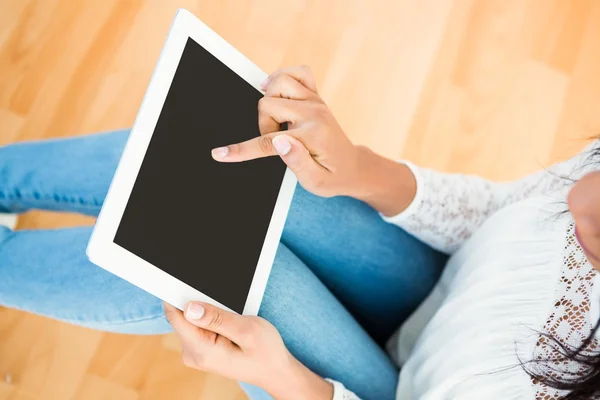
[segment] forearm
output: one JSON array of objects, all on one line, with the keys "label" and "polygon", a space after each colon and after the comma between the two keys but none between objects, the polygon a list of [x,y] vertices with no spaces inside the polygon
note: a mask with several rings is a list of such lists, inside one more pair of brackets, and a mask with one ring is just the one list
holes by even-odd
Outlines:
[{"label": "forearm", "polygon": [[405,210],[411,203],[415,197],[416,191],[416,180],[411,170],[404,164],[386,158],[375,153],[366,147],[360,147],[358,153],[358,169],[360,173],[356,180],[356,184],[350,195],[368,204],[376,210],[386,216],[394,216]]},{"label": "forearm", "polygon": [[576,161],[572,160],[553,166],[550,173],[542,171],[516,181],[500,183],[491,181],[478,176],[439,172],[395,162],[377,155],[365,148],[359,148],[357,159],[360,166],[351,196],[366,202],[385,216],[387,221],[397,225],[420,240],[441,251],[450,254],[457,250],[490,215],[501,208],[530,196],[555,192],[570,182],[560,177],[568,174]]}]

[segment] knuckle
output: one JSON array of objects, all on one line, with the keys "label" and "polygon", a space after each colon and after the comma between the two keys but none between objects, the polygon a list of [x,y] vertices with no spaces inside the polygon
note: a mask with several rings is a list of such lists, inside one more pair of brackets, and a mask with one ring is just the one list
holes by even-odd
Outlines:
[{"label": "knuckle", "polygon": [[194,362],[197,369],[201,369],[204,370],[208,369],[208,363],[206,357],[203,353],[197,353],[194,357]]},{"label": "knuckle", "polygon": [[258,111],[261,112],[265,112],[267,105],[268,98],[266,97],[262,97],[258,102]]},{"label": "knuckle", "polygon": [[223,319],[224,319],[223,315],[223,311],[215,307],[210,319],[209,326],[213,328],[220,328],[223,323]]},{"label": "knuckle", "polygon": [[300,70],[306,74],[312,76],[312,71],[310,67],[311,66],[305,65],[307,64],[303,64],[299,66]]},{"label": "knuckle", "polygon": [[326,119],[329,115],[330,111],[326,104],[320,102],[317,102],[313,103],[313,110],[314,116],[318,119]]},{"label": "knuckle", "polygon": [[284,74],[284,68],[279,68],[270,74],[268,78],[270,83],[277,79],[283,74]]},{"label": "knuckle", "polygon": [[165,317],[169,323],[170,324],[172,324],[173,320],[172,315],[170,310],[165,309],[165,313],[164,311]]},{"label": "knuckle", "polygon": [[312,184],[313,188],[322,192],[323,193],[325,193],[326,185],[326,183],[325,178],[324,180],[322,176],[313,176],[312,179]]},{"label": "knuckle", "polygon": [[259,317],[254,317],[255,324],[256,328],[255,337],[260,339],[264,337],[269,334],[275,333],[275,334],[279,335],[279,333],[273,324],[263,318]]},{"label": "knuckle", "polygon": [[263,135],[269,133],[269,129],[271,125],[271,119],[267,117],[261,116],[259,116],[258,124],[259,126],[259,131],[261,135]]},{"label": "knuckle", "polygon": [[311,103],[316,104],[326,105],[323,99],[316,93],[311,92],[307,98]]},{"label": "knuckle", "polygon": [[262,136],[258,138],[258,143],[262,153],[269,155],[273,153],[273,146],[271,137],[267,136]]},{"label": "knuckle", "polygon": [[195,357],[192,356],[189,352],[185,351],[183,351],[182,354],[182,361],[185,366],[191,368],[196,368]]},{"label": "knuckle", "polygon": [[257,340],[259,336],[259,327],[257,323],[253,319],[249,319],[242,327],[240,327],[239,335],[241,339],[245,345],[251,347],[255,345]]},{"label": "knuckle", "polygon": [[276,85],[281,79],[285,74],[281,71],[283,70],[278,70],[269,76],[269,84],[272,85]]},{"label": "knuckle", "polygon": [[208,365],[209,365],[204,354],[200,353],[196,353],[193,357],[194,368],[204,370],[208,369]]},{"label": "knuckle", "polygon": [[329,108],[324,100],[318,94],[314,94],[314,95],[312,98],[312,100],[316,103],[318,103],[326,107],[327,107],[328,112],[330,112]]},{"label": "knuckle", "polygon": [[173,323],[174,317],[173,310],[165,305],[163,306],[165,317],[169,323],[170,324],[172,325]]},{"label": "knuckle", "polygon": [[240,144],[239,144],[235,143],[237,144],[232,144],[228,146],[229,155],[235,155],[240,153]]}]

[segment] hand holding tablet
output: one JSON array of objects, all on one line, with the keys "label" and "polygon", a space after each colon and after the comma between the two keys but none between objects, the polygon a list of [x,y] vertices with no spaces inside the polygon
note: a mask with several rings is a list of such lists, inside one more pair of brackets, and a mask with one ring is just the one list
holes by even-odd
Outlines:
[{"label": "hand holding tablet", "polygon": [[[307,68],[301,67],[280,70],[269,77],[240,53],[187,11],[180,10],[175,19],[90,240],[87,251],[91,261],[181,309],[191,300],[204,301],[242,314],[257,315],[296,184],[295,174],[306,189],[321,196],[348,195],[359,197],[362,186],[356,184],[362,174],[359,154],[364,151],[350,142],[317,92],[314,78]],[[174,204],[174,199],[186,199],[184,204]]]}]

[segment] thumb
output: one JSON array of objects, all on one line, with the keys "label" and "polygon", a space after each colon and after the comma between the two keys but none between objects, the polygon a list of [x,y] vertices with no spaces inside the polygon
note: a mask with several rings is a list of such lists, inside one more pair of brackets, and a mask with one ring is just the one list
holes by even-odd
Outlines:
[{"label": "thumb", "polygon": [[321,174],[325,172],[325,168],[316,162],[301,141],[295,138],[285,134],[280,134],[272,139],[273,146],[282,159],[286,164],[295,174],[299,181],[308,183],[315,180]]}]

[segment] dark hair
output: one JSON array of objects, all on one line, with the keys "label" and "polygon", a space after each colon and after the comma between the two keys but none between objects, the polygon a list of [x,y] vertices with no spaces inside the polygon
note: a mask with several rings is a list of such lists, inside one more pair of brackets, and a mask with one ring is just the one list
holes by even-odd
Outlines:
[{"label": "dark hair", "polygon": [[[547,339],[548,344],[556,355],[548,359],[530,361],[522,364],[523,368],[533,380],[552,388],[570,392],[560,399],[565,400],[577,400],[600,399],[600,351],[593,349],[596,334],[600,327],[600,319],[592,332],[582,343],[579,347],[573,347],[562,343],[557,339],[549,334],[541,333],[540,335]],[[575,363],[578,368],[571,369],[557,367],[557,365],[565,365]]]},{"label": "dark hair", "polygon": [[[530,377],[535,381],[552,388],[570,392],[560,399],[569,400],[600,399],[600,349],[594,347],[598,345],[595,340],[596,334],[600,329],[600,319],[589,336],[583,341],[579,347],[574,347],[561,343],[556,337],[543,333],[539,334],[547,341],[554,355],[550,359],[542,360],[537,359],[521,364]],[[588,164],[600,165],[600,145],[594,148],[591,152]],[[557,367],[557,365],[565,365],[565,363],[574,363],[578,368],[571,369]],[[600,143],[600,136],[597,141]]]}]

